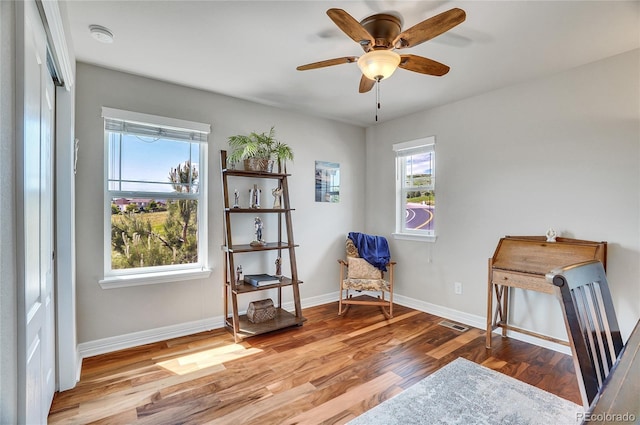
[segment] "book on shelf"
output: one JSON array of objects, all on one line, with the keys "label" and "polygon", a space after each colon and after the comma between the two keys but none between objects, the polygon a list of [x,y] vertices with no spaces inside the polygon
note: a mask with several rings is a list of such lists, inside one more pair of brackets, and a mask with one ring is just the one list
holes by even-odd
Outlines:
[{"label": "book on shelf", "polygon": [[280,279],[275,275],[263,274],[255,274],[251,275],[244,275],[244,283],[250,284],[257,287],[275,284],[280,283]]}]

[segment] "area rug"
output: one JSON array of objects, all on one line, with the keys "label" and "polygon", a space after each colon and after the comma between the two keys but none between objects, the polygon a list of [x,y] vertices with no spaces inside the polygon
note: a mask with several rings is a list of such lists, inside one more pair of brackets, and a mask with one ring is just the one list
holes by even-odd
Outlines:
[{"label": "area rug", "polygon": [[348,423],[348,425],[462,424],[466,425],[475,424],[489,425],[504,424],[524,425],[528,424],[565,425],[580,423],[577,413],[583,411],[582,407],[552,394],[462,358],[458,358],[401,393],[373,408]]}]

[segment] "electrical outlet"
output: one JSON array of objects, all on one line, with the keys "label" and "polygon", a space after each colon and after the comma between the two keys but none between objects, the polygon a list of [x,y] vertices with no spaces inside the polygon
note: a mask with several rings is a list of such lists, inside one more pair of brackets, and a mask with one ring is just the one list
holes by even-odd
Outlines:
[{"label": "electrical outlet", "polygon": [[462,288],[462,283],[460,282],[454,282],[454,293],[459,295],[462,294],[463,289]]}]

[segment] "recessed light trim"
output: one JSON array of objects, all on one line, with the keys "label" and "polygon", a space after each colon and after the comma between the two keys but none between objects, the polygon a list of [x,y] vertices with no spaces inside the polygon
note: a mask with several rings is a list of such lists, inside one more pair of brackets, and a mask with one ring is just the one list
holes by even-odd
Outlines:
[{"label": "recessed light trim", "polygon": [[90,25],[89,28],[91,36],[98,41],[102,43],[108,44],[113,43],[114,39],[112,32],[108,29],[102,26],[98,25]]}]

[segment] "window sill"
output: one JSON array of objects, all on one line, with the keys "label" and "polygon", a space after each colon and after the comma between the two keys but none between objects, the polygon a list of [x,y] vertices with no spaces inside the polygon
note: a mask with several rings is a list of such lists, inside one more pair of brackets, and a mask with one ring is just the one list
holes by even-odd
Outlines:
[{"label": "window sill", "polygon": [[110,276],[106,277],[98,282],[102,289],[110,289],[145,285],[174,282],[179,281],[208,278],[211,273],[211,269],[199,269],[195,270],[179,270],[163,272],[134,274],[130,275]]},{"label": "window sill", "polygon": [[430,243],[436,242],[437,236],[425,235],[421,235],[402,233],[393,233],[392,236],[394,239],[401,240],[422,241],[423,242],[432,242]]}]

